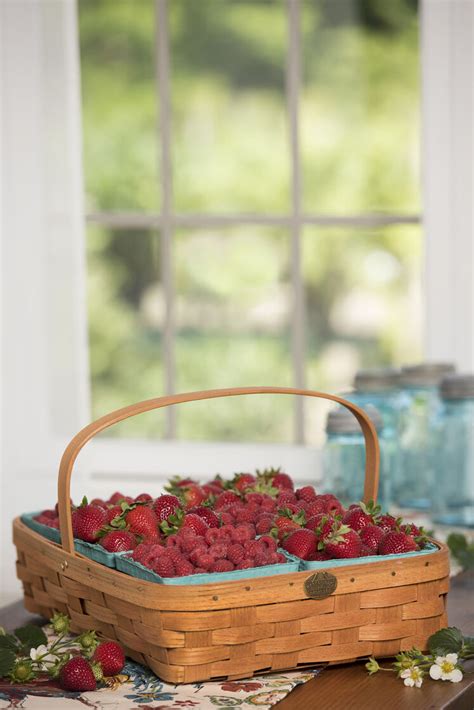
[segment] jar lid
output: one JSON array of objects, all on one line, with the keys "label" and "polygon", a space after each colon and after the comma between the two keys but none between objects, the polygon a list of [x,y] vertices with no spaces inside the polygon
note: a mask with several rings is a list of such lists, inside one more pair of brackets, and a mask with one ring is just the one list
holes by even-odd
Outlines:
[{"label": "jar lid", "polygon": [[364,369],[357,371],[354,380],[354,386],[356,390],[374,392],[392,389],[398,385],[401,372],[399,369],[387,367],[388,368],[380,368]]},{"label": "jar lid", "polygon": [[442,380],[440,386],[440,392],[443,399],[467,399],[474,398],[474,374],[456,374],[445,376]]},{"label": "jar lid", "polygon": [[413,365],[402,366],[400,380],[400,384],[404,386],[437,386],[445,375],[454,373],[455,367],[453,363],[429,362]]},{"label": "jar lid", "polygon": [[[362,433],[360,425],[357,419],[349,410],[342,406],[338,406],[330,411],[327,418],[326,429],[327,433],[339,433],[343,434],[358,433]],[[383,429],[383,421],[382,416],[377,408],[370,404],[363,408],[368,415],[377,430]]]}]

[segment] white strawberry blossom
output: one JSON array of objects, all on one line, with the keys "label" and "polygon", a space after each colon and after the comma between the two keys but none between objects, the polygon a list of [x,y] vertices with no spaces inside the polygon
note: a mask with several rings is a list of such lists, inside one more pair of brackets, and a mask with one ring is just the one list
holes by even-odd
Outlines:
[{"label": "white strawberry blossom", "polygon": [[56,663],[58,660],[58,656],[55,655],[48,652],[48,649],[46,645],[41,645],[36,648],[32,648],[30,651],[30,658],[37,663],[38,663],[43,670],[47,670],[47,663]]},{"label": "white strawberry blossom", "polygon": [[400,673],[400,677],[404,679],[404,685],[410,687],[414,686],[418,688],[422,686],[423,680],[423,671],[416,666],[412,666],[412,667],[404,670]]},{"label": "white strawberry blossom", "polygon": [[435,680],[441,679],[442,681],[448,680],[455,683],[461,681],[463,677],[462,671],[456,666],[458,659],[458,655],[455,653],[450,653],[445,656],[437,656],[434,663],[430,668],[429,673],[431,678]]}]

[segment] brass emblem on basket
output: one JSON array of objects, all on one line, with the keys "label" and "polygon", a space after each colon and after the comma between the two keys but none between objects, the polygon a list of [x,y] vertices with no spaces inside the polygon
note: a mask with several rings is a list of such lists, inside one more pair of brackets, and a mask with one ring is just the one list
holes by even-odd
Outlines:
[{"label": "brass emblem on basket", "polygon": [[304,588],[307,596],[313,599],[323,599],[331,595],[337,587],[337,579],[332,573],[320,571],[307,578],[304,583]]}]

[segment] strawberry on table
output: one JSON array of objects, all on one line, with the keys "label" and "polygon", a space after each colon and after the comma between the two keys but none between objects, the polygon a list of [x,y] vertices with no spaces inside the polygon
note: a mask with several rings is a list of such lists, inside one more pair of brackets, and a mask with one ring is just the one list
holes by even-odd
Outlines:
[{"label": "strawberry on table", "polygon": [[97,685],[93,670],[89,662],[81,656],[76,656],[66,662],[60,672],[59,679],[59,683],[63,689],[80,692],[91,691],[95,690]]},{"label": "strawberry on table", "polygon": [[125,655],[123,649],[118,643],[112,641],[110,642],[103,642],[98,645],[93,655],[93,660],[101,665],[104,676],[113,676],[118,674],[123,669],[125,662]]}]

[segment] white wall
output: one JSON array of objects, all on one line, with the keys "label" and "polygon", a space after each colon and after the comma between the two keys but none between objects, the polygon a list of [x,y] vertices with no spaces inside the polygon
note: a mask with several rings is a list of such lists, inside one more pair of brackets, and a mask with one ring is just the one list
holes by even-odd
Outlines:
[{"label": "white wall", "polygon": [[82,265],[83,261],[79,70],[77,51],[75,3],[52,0],[1,0],[0,5],[0,25],[1,179],[2,187],[1,220],[2,425],[0,483],[0,603],[20,594],[14,571],[14,549],[10,542],[11,519],[18,513],[51,505],[56,499],[56,468],[63,445],[88,419],[86,346],[84,321]]}]

